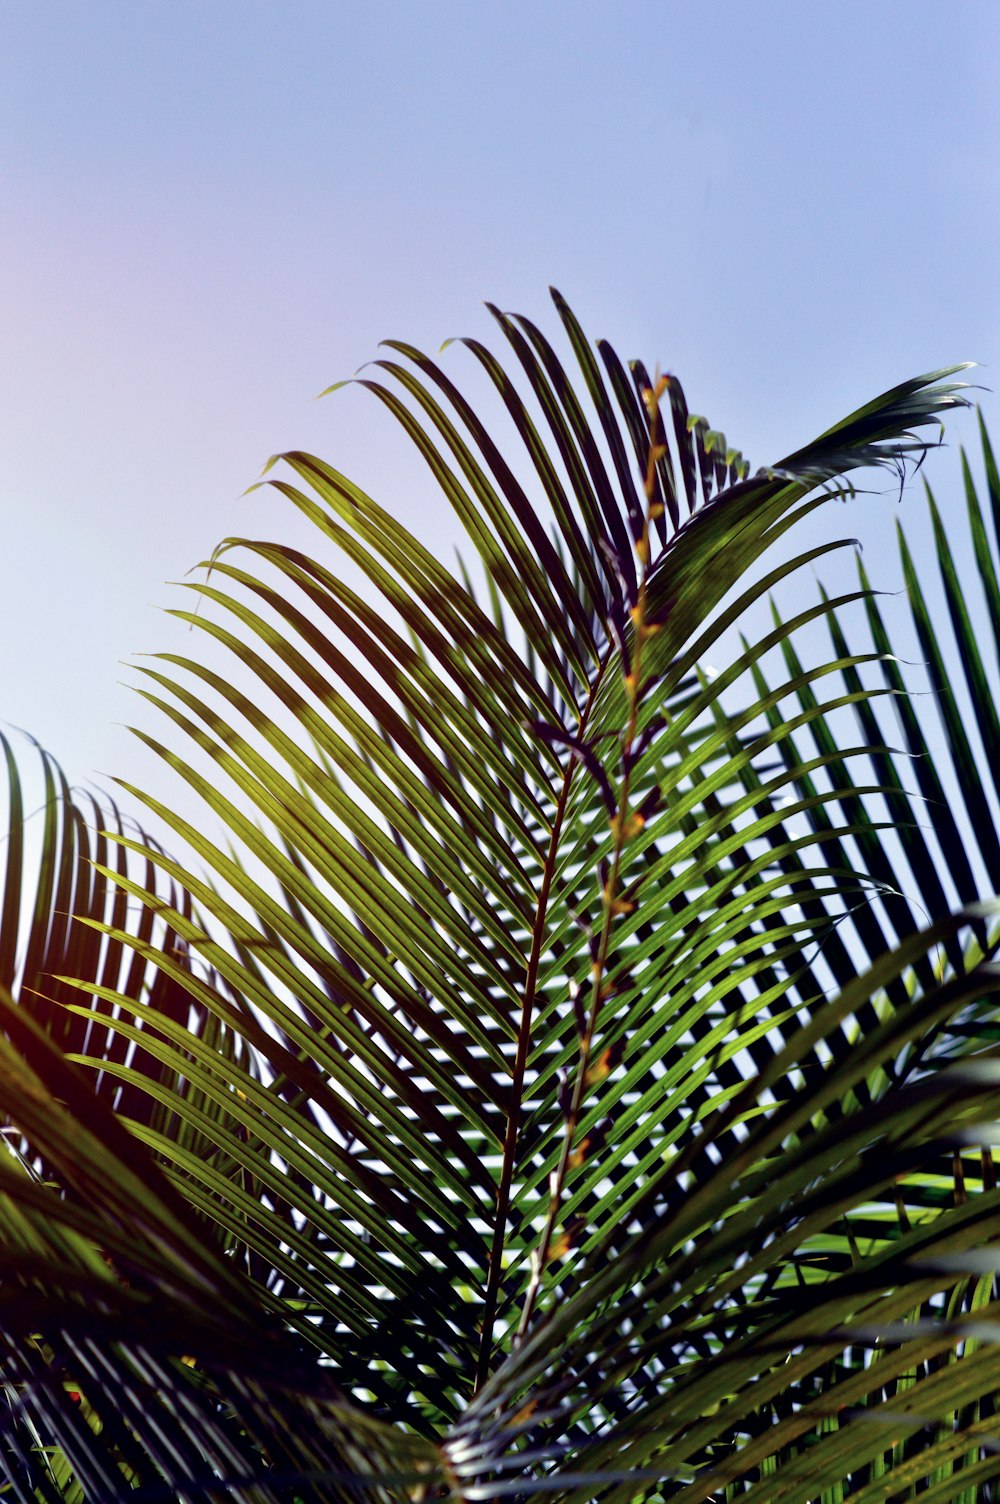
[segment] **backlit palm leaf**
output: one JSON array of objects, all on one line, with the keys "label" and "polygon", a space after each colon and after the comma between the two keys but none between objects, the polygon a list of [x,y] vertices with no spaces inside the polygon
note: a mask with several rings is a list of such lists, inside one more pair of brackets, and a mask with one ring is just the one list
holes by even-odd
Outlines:
[{"label": "backlit palm leaf", "polygon": [[[925,1039],[985,1028],[994,976],[981,948],[990,917],[979,911],[868,949],[872,971],[861,974],[837,928],[883,868],[852,859],[889,839],[864,811],[899,798],[888,748],[858,746],[876,767],[868,786],[824,730],[845,707],[873,715],[860,676],[882,646],[802,670],[791,644],[807,619],[836,621],[848,601],[820,602],[792,622],[757,628],[752,646],[712,679],[700,667],[725,630],[822,549],[751,574],[755,562],[852,469],[921,455],[921,428],[960,399],[944,371],[890,391],[809,446],[755,477],[722,435],[689,413],[680,385],[626,370],[606,344],[593,354],[560,298],[555,298],[587,398],[536,326],[492,310],[521,372],[519,388],[483,345],[468,346],[490,380],[515,448],[501,447],[437,364],[402,344],[365,383],[405,427],[465,526],[484,570],[483,603],[388,513],[327,464],[295,452],[271,484],[317,525],[317,557],[276,544],[231,540],[214,554],[198,612],[179,613],[242,666],[237,685],[213,658],[166,656],[144,678],[170,736],[145,737],[213,815],[196,826],[160,799],[145,802],[195,854],[180,865],[137,836],[117,835],[117,867],[96,856],[120,908],[88,912],[90,928],[193,1010],[153,1013],[153,994],[107,970],[65,965],[89,995],[68,1010],[85,1028],[99,1009],[118,1053],[69,1044],[107,1090],[164,1175],[162,1194],[189,1204],[216,1279],[223,1248],[234,1285],[217,1318],[274,1326],[296,1372],[275,1407],[338,1405],[336,1455],[322,1453],[315,1497],[340,1497],[333,1475],[383,1473],[390,1488],[440,1459],[450,1487],[465,1497],[804,1499],[846,1486],[876,1488],[886,1450],[917,1451],[863,1423],[840,1435],[840,1409],[926,1405],[935,1478],[990,1475],[979,1413],[948,1432],[949,1418],[991,1392],[993,1351],[961,1326],[992,1315],[990,1290],[941,1258],[995,1236],[991,1173],[964,1153],[984,1136],[993,1069],[969,1060],[929,1079],[895,1070]],[[434,1445],[362,1468],[363,1426],[342,1396]],[[934,1316],[907,1389],[889,1351],[870,1361],[871,1332]],[[320,1354],[340,1388],[309,1395],[307,1350]],[[241,1434],[251,1454],[267,1456],[258,1414]],[[770,688],[760,665],[785,650],[786,677]],[[184,1348],[225,1392],[203,1341]],[[942,1162],[963,1194],[937,1205]],[[75,1331],[72,1301],[50,1295],[64,1330]],[[365,588],[337,576],[339,549]],[[179,1321],[197,1302],[173,1291]],[[157,921],[127,925],[125,904]],[[794,750],[815,727],[816,754]]]}]

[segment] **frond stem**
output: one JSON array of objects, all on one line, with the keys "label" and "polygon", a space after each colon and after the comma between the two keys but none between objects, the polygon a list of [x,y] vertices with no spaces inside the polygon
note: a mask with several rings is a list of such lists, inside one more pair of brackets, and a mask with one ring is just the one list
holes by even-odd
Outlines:
[{"label": "frond stem", "polygon": [[[601,931],[593,961],[590,1001],[580,1036],[577,1072],[570,1101],[565,1113],[563,1140],[557,1165],[550,1178],[549,1208],[538,1247],[533,1252],[531,1274],[515,1339],[515,1347],[524,1339],[534,1313],[546,1264],[563,1250],[554,1250],[553,1235],[560,1216],[567,1175],[573,1161],[576,1134],[583,1100],[591,1081],[591,1056],[601,1008],[608,994],[604,985],[615,919],[633,906],[622,901],[619,894],[621,868],[626,845],[633,834],[630,804],[634,746],[636,741],[642,697],[642,651],[644,640],[655,629],[647,624],[647,591],[650,568],[651,525],[654,517],[655,464],[662,451],[656,442],[659,400],[669,381],[657,374],[656,385],[644,394],[650,425],[650,439],[645,478],[646,511],[635,547],[640,567],[636,594],[631,614],[634,629],[631,659],[623,664],[628,708],[627,722],[621,736],[621,774],[616,811],[611,822],[613,837],[612,855],[602,893],[603,907]],[[571,1238],[567,1237],[565,1252],[569,1250]]]},{"label": "frond stem", "polygon": [[[516,1052],[511,1081],[509,1106],[497,1200],[493,1239],[490,1253],[474,1393],[478,1391],[488,1378],[493,1347],[493,1335],[502,1269],[502,1261],[521,1112],[521,1098],[530,1045],[538,976],[544,943],[545,919],[558,856],[563,824],[577,764],[570,759],[565,773],[555,812],[539,890],[535,922],[526,973]],[[602,660],[591,684],[578,724],[579,735],[583,734],[611,654],[611,649]]]}]

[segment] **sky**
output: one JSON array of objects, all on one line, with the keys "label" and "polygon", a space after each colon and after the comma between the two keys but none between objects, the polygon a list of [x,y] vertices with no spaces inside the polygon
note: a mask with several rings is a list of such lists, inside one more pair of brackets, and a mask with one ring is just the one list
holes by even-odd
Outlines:
[{"label": "sky", "polygon": [[[805,6],[793,0],[693,4],[507,0],[503,4],[212,0],[0,0],[0,640],[4,644],[1,718],[36,735],[80,784],[114,772],[149,786],[157,775],[124,723],[156,724],[127,685],[135,654],[192,645],[163,607],[188,604],[175,585],[228,534],[302,540],[301,526],[273,491],[244,492],[273,451],[305,447],[332,461],[444,554],[458,537],[426,475],[379,405],[356,389],[315,396],[374,356],[380,338],[404,338],[433,352],[452,334],[491,337],[487,298],[558,329],[545,289],[558,285],[590,334],[681,376],[690,401],[758,463],[778,459],[896,380],[958,360],[979,360],[986,385],[1000,356],[1000,104],[996,87],[1000,11],[993,0],[944,7],[904,0]],[[898,584],[891,541],[896,501],[859,502],[849,521],[880,584]],[[929,538],[920,505],[907,497],[918,555]],[[472,364],[452,349],[446,367],[459,380]]]}]

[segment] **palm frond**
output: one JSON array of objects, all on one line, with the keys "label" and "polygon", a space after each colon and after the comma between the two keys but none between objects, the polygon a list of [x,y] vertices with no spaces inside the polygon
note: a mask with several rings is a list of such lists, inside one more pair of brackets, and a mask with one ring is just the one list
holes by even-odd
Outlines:
[{"label": "palm frond", "polygon": [[[37,1209],[68,1243],[40,1254],[50,1345],[25,1368],[29,1328],[9,1324],[14,1391],[45,1389],[30,1437],[55,1424],[75,1476],[122,1488],[144,1433],[133,1416],[73,1453],[81,1415],[41,1370],[68,1373],[108,1352],[108,1393],[135,1396],[135,1352],[158,1354],[155,1383],[181,1422],[135,1472],[184,1489],[199,1447],[217,1481],[333,1498],[443,1488],[464,1499],[803,1498],[803,1482],[883,1498],[924,1446],[928,1483],[987,1488],[992,1456],[980,1436],[994,1379],[987,1277],[941,1260],[990,1245],[998,1212],[985,1124],[995,1073],[984,1053],[996,984],[979,884],[959,886],[927,930],[868,919],[895,872],[894,823],[906,797],[865,676],[885,655],[881,638],[852,654],[838,623],[860,592],[755,626],[766,595],[827,548],[753,570],[766,551],[861,467],[917,464],[940,413],[965,401],[949,370],[896,387],[781,462],[759,472],[689,405],[680,384],[590,345],[557,293],[576,377],[534,323],[490,309],[521,373],[517,383],[478,341],[464,344],[488,378],[513,445],[497,440],[438,363],[398,341],[362,382],[403,426],[468,533],[485,583],[448,571],[398,520],[327,463],[294,451],[266,482],[316,525],[317,558],[270,541],[228,539],[211,557],[198,611],[178,611],[240,674],[173,653],[144,668],[142,692],[167,730],[141,736],[207,811],[202,822],[132,788],[192,856],[171,858],[140,833],[116,828],[85,870],[105,901],[84,903],[78,928],[92,946],[45,960],[58,1039],[7,1031],[52,1105],[68,1085],[58,1144],[17,1097],[23,1152],[6,1193],[29,1209],[32,1155],[59,1170]],[[794,643],[804,625],[829,622],[833,657],[806,669]],[[21,1420],[8,1431],[12,1480],[44,1473]],[[744,619],[752,636],[715,678],[702,671],[708,650]],[[102,1113],[75,1153],[66,1117],[82,1119],[89,1075]],[[842,1410],[902,1415],[903,1441],[864,1421],[841,1427]],[[78,1292],[96,1278],[111,1316],[95,1330]],[[829,729],[855,707],[863,740],[845,748]],[[142,1220],[125,1214],[125,1173],[143,1181]],[[247,1389],[248,1348],[275,1346]],[[986,799],[963,753],[963,790]],[[335,549],[365,585],[338,578]]]}]

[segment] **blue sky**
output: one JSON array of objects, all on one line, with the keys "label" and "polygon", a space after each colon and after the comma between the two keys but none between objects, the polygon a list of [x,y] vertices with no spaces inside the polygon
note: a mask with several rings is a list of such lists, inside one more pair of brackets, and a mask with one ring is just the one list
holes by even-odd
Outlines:
[{"label": "blue sky", "polygon": [[[996,83],[1000,14],[994,0],[944,8],[926,3],[646,3],[375,3],[148,0],[5,0],[0,10],[0,424],[5,549],[0,560],[5,719],[38,735],[79,782],[107,770],[155,781],[120,722],[155,723],[120,684],[129,655],[158,649],[191,650],[191,639],[154,608],[179,603],[170,585],[230,533],[302,537],[273,494],[240,495],[275,449],[312,448],[358,479],[442,550],[455,536],[425,476],[374,402],[351,390],[317,404],[315,393],[374,355],[379,338],[395,335],[434,350],[450,334],[491,335],[484,298],[532,315],[554,330],[545,287],[557,283],[591,334],[682,375],[692,407],[725,429],[755,463],[779,457],[897,379],[952,361],[1000,359],[1000,108]],[[897,577],[886,547],[898,509],[888,499],[850,517],[874,573]],[[949,461],[933,473],[947,491]],[[920,539],[917,495],[907,500]]]}]

